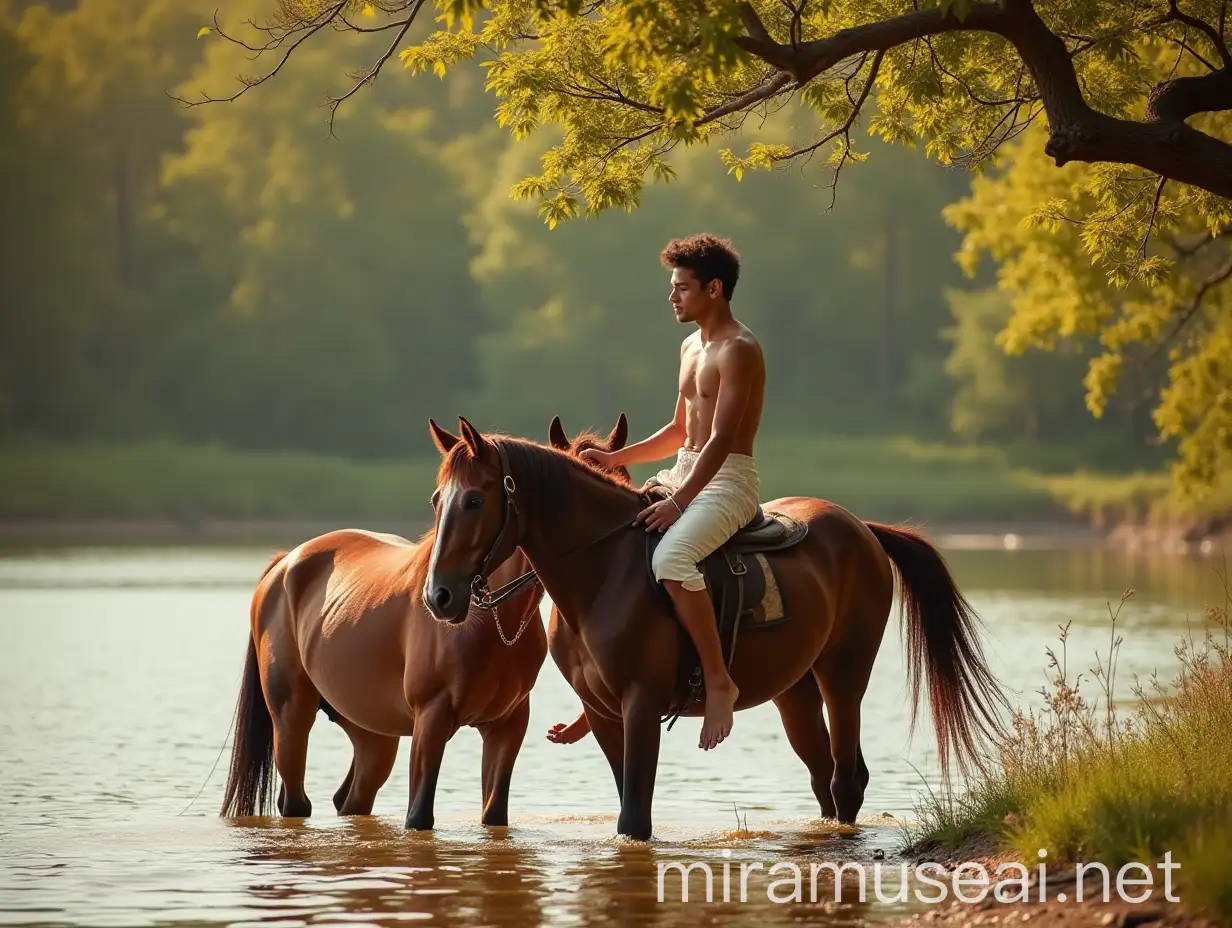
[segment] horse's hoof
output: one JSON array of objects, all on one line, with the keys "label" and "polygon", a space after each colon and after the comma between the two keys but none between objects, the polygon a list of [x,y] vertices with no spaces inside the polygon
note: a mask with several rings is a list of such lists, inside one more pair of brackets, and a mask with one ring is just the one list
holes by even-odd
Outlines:
[{"label": "horse's hoof", "polygon": [[288,818],[311,818],[312,808],[311,802],[305,798],[301,802],[289,797],[284,800],[280,812],[281,817]]},{"label": "horse's hoof", "polygon": [[652,830],[650,822],[640,823],[625,824],[618,821],[617,832],[618,836],[638,841],[650,841],[652,837]]},{"label": "horse's hoof", "polygon": [[430,817],[426,818],[409,818],[406,820],[405,827],[407,831],[431,831],[434,827],[434,819]]}]

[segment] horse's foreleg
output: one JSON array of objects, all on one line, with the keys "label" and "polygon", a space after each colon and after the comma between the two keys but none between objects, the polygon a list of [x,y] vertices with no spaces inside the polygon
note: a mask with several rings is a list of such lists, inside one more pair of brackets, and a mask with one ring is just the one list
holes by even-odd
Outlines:
[{"label": "horse's foreleg", "polygon": [[591,730],[607,759],[613,774],[618,794],[618,799],[623,800],[624,768],[624,729],[621,721],[605,718],[587,709],[586,717],[590,724]]},{"label": "horse's foreleg", "polygon": [[482,824],[492,826],[506,826],[508,822],[508,802],[513,768],[524,739],[529,719],[529,697],[525,697],[508,715],[498,721],[479,727],[483,742],[482,759],[482,780],[483,802]]},{"label": "horse's foreleg", "polygon": [[428,705],[418,712],[415,721],[411,752],[410,800],[406,822],[407,830],[431,830],[434,824],[434,797],[445,746],[456,730],[457,726],[453,711],[447,700],[441,699]]},{"label": "horse's foreleg", "polygon": [[779,712],[789,744],[808,769],[811,777],[811,786],[823,816],[834,818],[838,815],[831,791],[831,783],[835,767],[831,752],[831,742],[824,715],[821,693],[817,682],[811,671],[774,700]]},{"label": "horse's foreleg", "polygon": [[650,840],[652,833],[652,804],[661,736],[660,715],[656,702],[640,691],[635,691],[622,702],[624,745],[623,772],[623,792],[621,796],[621,810],[618,821],[618,833],[642,840]]}]

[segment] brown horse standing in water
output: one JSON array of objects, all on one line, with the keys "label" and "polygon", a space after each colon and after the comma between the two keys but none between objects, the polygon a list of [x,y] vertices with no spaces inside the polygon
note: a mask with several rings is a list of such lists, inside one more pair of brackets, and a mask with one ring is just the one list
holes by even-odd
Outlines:
[{"label": "brown horse standing in water", "polygon": [[[303,787],[309,732],[322,709],[347,733],[354,750],[351,766],[333,801],[341,815],[370,815],[377,792],[392,773],[401,735],[412,736],[408,829],[432,829],[435,789],[446,743],[461,726],[475,726],[482,738],[482,823],[507,825],[511,775],[529,720],[529,693],[546,656],[546,636],[537,612],[544,592],[537,583],[524,588],[491,611],[462,612],[449,625],[432,620],[420,596],[433,547],[431,532],[417,544],[396,536],[347,529],[322,535],[272,559],[256,589],[230,770],[222,811],[223,815],[269,814],[275,766],[282,782],[276,809],[285,817],[309,816],[313,807]],[[494,571],[494,580],[511,579],[527,569],[526,557],[518,550]]]},{"label": "brown horse standing in water", "polygon": [[[824,817],[836,818],[838,814],[831,791],[834,763],[821,693],[813,673],[809,670],[792,686],[773,698],[790,746],[809,771],[812,789]],[[558,607],[553,603],[548,628],[548,650],[564,677],[579,695],[588,689],[587,677],[601,673],[576,626],[563,618]],[[570,441],[559,418],[554,418],[549,428],[549,441],[552,446],[575,457],[588,448],[614,452],[624,447],[629,431],[623,413],[606,441],[585,431]],[[561,744],[575,743],[591,731],[593,713],[584,706],[582,715],[574,722],[554,725],[548,732],[548,740]],[[861,789],[867,787],[870,775],[861,750],[856,746],[857,775]],[[619,790],[622,779],[623,757],[614,750],[607,753]],[[621,466],[607,472],[632,489],[628,471]]]},{"label": "brown horse standing in water", "polygon": [[[484,581],[485,565],[522,548],[563,618],[585,646],[586,658],[577,691],[594,735],[612,766],[621,803],[617,832],[645,840],[652,834],[651,809],[663,718],[675,692],[681,629],[656,592],[647,565],[645,532],[631,525],[645,500],[620,481],[596,472],[560,450],[517,439],[485,438],[463,418],[461,441],[430,422],[445,457],[439,476],[436,534],[423,599],[437,618],[445,622],[465,614],[477,581]],[[927,684],[942,770],[947,770],[952,751],[962,765],[980,762],[979,738],[1000,733],[997,706],[1005,704],[975,637],[977,620],[935,548],[910,529],[863,523],[841,507],[816,499],[793,496],[766,505],[809,524],[809,533],[796,547],[769,555],[786,600],[794,605],[793,620],[743,636],[730,669],[740,691],[737,711],[784,695],[811,671],[829,715],[830,793],[840,821],[854,822],[864,799],[859,760],[860,706],[892,606],[896,566],[907,616],[909,675],[916,709],[921,685]]]}]

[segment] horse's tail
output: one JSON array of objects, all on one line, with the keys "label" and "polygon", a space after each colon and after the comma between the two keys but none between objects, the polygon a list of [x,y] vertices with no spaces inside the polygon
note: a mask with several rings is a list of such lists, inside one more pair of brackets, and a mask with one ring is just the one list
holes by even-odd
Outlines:
[{"label": "horse's tail", "polygon": [[[221,812],[223,816],[267,815],[271,812],[273,796],[273,722],[262,690],[255,639],[250,634],[238,700],[231,762]],[[282,560],[286,552],[275,554],[261,575],[262,580]]]},{"label": "horse's tail", "polygon": [[1006,733],[997,709],[1009,708],[998,682],[988,666],[977,636],[981,620],[957,587],[941,554],[917,530],[866,522],[897,569],[907,621],[908,676],[912,695],[912,730],[915,725],[925,673],[926,677],[942,775],[948,775],[951,752],[956,756],[960,770],[984,766],[979,743],[983,738],[998,742]]}]

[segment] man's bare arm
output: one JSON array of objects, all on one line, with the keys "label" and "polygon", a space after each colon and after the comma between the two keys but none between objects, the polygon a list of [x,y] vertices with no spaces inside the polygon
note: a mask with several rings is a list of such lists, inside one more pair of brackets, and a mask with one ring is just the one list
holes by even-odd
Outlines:
[{"label": "man's bare arm", "polygon": [[619,451],[608,454],[607,459],[610,466],[625,466],[662,460],[676,452],[686,440],[685,401],[683,395],[679,393],[672,421],[644,440],[627,446]]},{"label": "man's bare arm", "polygon": [[753,390],[753,378],[757,363],[757,350],[749,342],[738,340],[730,344],[718,359],[720,382],[710,437],[701,450],[691,473],[673,497],[681,509],[685,508],[712,479],[725,461],[733,446]]}]

